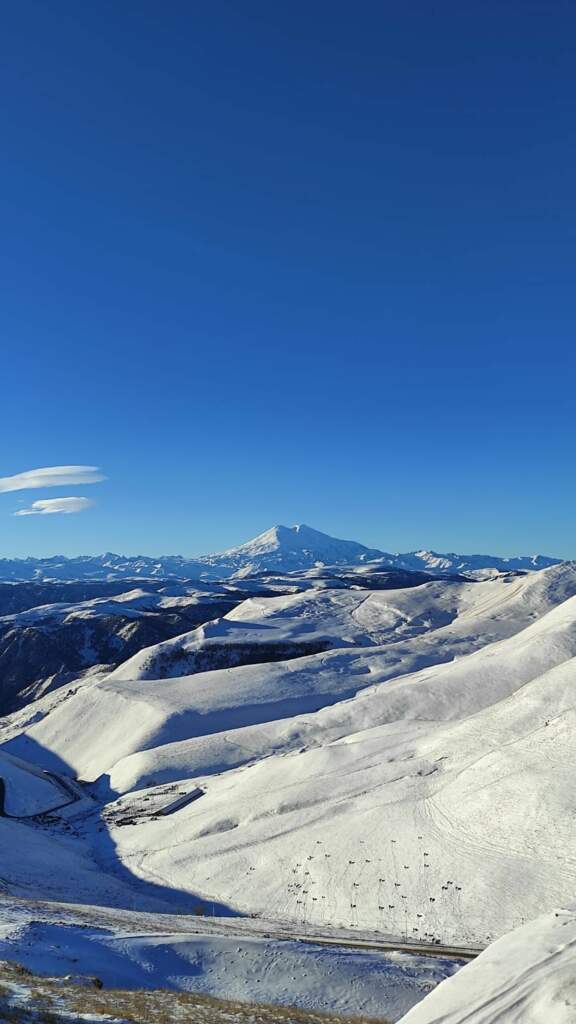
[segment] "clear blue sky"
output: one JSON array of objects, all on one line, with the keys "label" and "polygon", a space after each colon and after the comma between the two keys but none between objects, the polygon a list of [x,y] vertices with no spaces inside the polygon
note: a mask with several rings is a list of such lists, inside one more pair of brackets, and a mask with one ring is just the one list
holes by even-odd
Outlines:
[{"label": "clear blue sky", "polygon": [[[474,2],[221,2],[19,2],[4,8],[1,41],[2,138],[1,477],[40,467],[76,464],[101,466],[105,483],[0,494],[0,555],[115,551],[196,553],[237,543],[277,522],[301,522],[390,550],[426,547],[508,553],[540,551],[574,557],[576,153],[576,9],[571,2],[518,0]],[[73,515],[12,516],[23,503],[69,495],[91,497],[96,505]]]}]

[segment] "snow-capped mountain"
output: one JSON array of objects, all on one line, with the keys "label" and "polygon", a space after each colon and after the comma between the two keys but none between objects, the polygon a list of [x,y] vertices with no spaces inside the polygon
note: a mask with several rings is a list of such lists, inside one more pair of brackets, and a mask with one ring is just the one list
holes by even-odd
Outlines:
[{"label": "snow-capped mountain", "polygon": [[70,557],[59,555],[43,558],[28,557],[21,559],[0,558],[0,580],[9,581],[104,581],[146,579],[200,579],[204,572],[204,565],[195,559],[188,559],[178,556],[163,556],[156,558],[145,556],[125,556],[108,552],[104,554]]},{"label": "snow-capped mountain", "polygon": [[161,556],[157,558],[146,556],[123,556],[109,552],[96,556],[0,559],[0,580],[100,580],[172,578],[201,580],[237,578],[257,573],[278,571],[283,573],[323,566],[362,565],[379,562],[383,566],[412,571],[459,573],[482,570],[511,571],[530,571],[542,569],[559,563],[561,559],[539,555],[504,558],[499,556],[447,554],[424,550],[395,554],[371,548],[357,542],[335,538],[302,524],[289,527],[277,525],[245,543],[222,552],[189,558],[176,555]]},{"label": "snow-capped mountain", "polygon": [[422,550],[405,554],[391,555],[386,555],[384,559],[390,559],[394,565],[400,568],[433,572],[463,573],[484,570],[495,570],[499,572],[520,571],[537,571],[559,563],[560,559],[541,555],[506,557],[476,554],[466,555],[451,553],[442,554],[434,551]]},{"label": "snow-capped mountain", "polygon": [[213,566],[226,575],[245,575],[265,571],[279,570],[286,572],[306,569],[321,565],[353,565],[384,558],[383,553],[377,549],[371,549],[355,541],[337,539],[303,524],[290,527],[277,525],[244,544],[214,555],[203,557],[202,561]]}]

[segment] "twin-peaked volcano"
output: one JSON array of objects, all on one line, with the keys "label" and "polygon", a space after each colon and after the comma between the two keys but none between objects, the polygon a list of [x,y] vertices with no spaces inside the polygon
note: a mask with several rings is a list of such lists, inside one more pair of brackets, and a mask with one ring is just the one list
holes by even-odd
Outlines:
[{"label": "twin-peaked volcano", "polygon": [[372,560],[392,557],[377,549],[371,549],[360,543],[354,541],[338,539],[303,524],[290,527],[277,525],[245,543],[212,557],[221,562],[227,562],[231,565],[237,565],[245,571],[261,571],[265,569],[279,569],[286,571],[310,568],[319,565],[330,565],[355,564]]},{"label": "twin-peaked volcano", "polygon": [[368,562],[379,563],[382,568],[390,567],[404,570],[455,574],[488,569],[500,571],[529,571],[542,569],[558,563],[562,560],[540,555],[512,557],[473,554],[441,553],[431,550],[394,554],[364,545],[355,541],[339,539],[300,523],[291,527],[276,525],[247,542],[220,552],[189,558],[177,555],[149,556],[126,556],[108,552],[102,555],[73,557],[53,556],[48,558],[0,559],[0,580],[103,580],[171,578],[184,579],[224,579],[268,571],[283,572],[300,571],[321,566],[362,565]]}]

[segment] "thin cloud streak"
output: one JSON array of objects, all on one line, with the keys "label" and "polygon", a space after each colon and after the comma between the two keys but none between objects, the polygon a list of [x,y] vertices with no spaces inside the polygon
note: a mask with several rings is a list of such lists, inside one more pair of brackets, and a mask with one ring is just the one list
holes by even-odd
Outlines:
[{"label": "thin cloud streak", "polygon": [[93,500],[82,497],[73,497],[72,496],[52,499],[45,499],[34,501],[29,508],[21,509],[13,513],[16,516],[46,515],[49,514],[71,514],[81,512],[91,507],[96,503]]},{"label": "thin cloud streak", "polygon": [[72,466],[62,466],[48,467],[26,471],[9,477],[0,477],[0,493],[29,489],[33,489],[80,484],[93,484],[107,479],[96,466]]}]

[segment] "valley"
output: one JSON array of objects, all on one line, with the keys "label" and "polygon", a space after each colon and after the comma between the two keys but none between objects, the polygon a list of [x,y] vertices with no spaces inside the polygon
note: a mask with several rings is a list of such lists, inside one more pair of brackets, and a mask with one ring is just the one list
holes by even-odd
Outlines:
[{"label": "valley", "polygon": [[[399,1020],[442,980],[479,965],[496,940],[561,905],[576,884],[573,786],[576,641],[576,564],[565,562],[534,571],[426,574],[362,563],[267,571],[219,581],[152,581],[93,595],[89,584],[69,602],[65,583],[41,583],[43,600],[54,585],[56,600],[25,608],[27,581],[11,582],[13,611],[0,618],[0,643],[14,631],[30,658],[3,662],[23,674],[3,677],[6,712],[0,722],[0,776],[3,785],[0,824],[0,956],[35,970],[102,973],[106,986],[140,987],[148,970],[157,987],[297,1006],[303,1009]],[[68,646],[85,660],[54,670],[53,648]],[[44,959],[44,949],[57,938],[58,955]],[[29,629],[48,639],[31,645]]]}]

